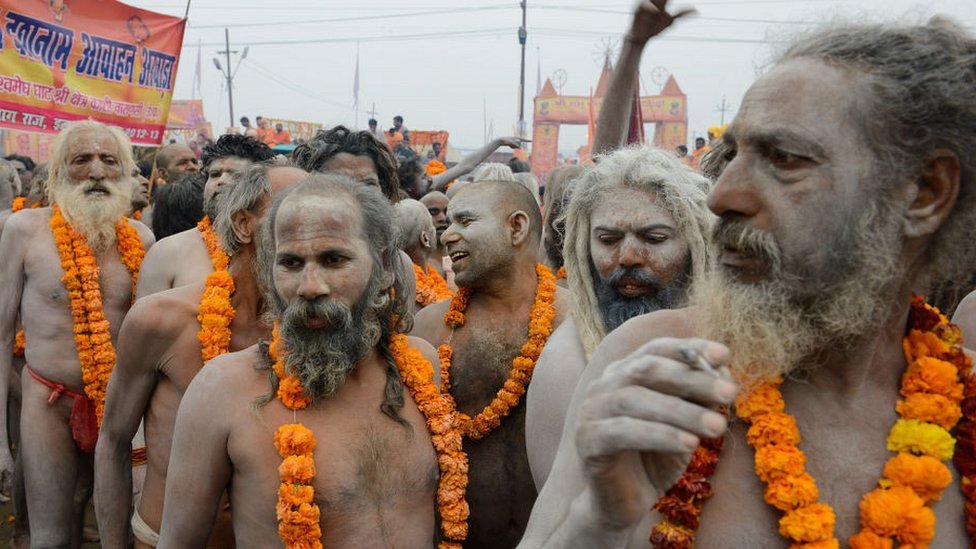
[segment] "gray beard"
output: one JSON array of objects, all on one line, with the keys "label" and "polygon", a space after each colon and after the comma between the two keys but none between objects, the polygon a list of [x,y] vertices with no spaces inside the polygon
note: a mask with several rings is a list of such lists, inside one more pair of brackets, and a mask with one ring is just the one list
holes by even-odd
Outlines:
[{"label": "gray beard", "polygon": [[[684,298],[687,287],[687,275],[681,275],[678,280],[666,284],[646,271],[636,268],[617,269],[606,280],[602,280],[591,264],[591,273],[594,283],[594,288],[605,329],[609,333],[631,318],[659,310],[675,308]],[[652,289],[650,294],[633,298],[620,295],[616,289],[617,284],[623,277],[628,277]]]},{"label": "gray beard", "polygon": [[115,244],[117,221],[126,214],[131,204],[132,189],[125,177],[115,180],[104,180],[100,183],[111,193],[106,196],[85,194],[96,183],[90,180],[80,181],[71,181],[63,171],[52,192],[53,200],[62,212],[69,225],[84,238],[86,242],[96,253],[105,251]]},{"label": "gray beard", "polygon": [[[342,387],[349,374],[354,371],[357,365],[378,343],[381,333],[380,323],[367,309],[369,292],[367,291],[358,303],[351,309],[340,303],[326,299],[313,302],[300,301],[285,307],[281,314],[279,329],[286,348],[286,371],[297,375],[310,396],[317,402],[332,396]],[[325,326],[318,329],[309,329],[306,324],[310,318],[325,320]]]}]

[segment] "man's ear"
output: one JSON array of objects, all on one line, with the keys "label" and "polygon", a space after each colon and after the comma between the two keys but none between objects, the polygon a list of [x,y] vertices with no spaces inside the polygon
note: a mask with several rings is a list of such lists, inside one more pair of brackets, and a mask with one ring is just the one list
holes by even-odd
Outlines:
[{"label": "man's ear", "polygon": [[519,246],[527,239],[530,233],[530,218],[524,211],[518,210],[509,215],[508,219],[511,235],[511,241],[514,246]]},{"label": "man's ear", "polygon": [[908,205],[904,215],[906,221],[904,229],[905,235],[910,238],[934,234],[948,217],[957,200],[960,182],[960,162],[956,154],[947,149],[935,149],[922,165],[919,175],[909,186]]},{"label": "man's ear", "polygon": [[248,244],[253,242],[255,236],[257,225],[257,217],[251,212],[246,210],[242,210],[232,214],[231,219],[232,228],[238,241],[242,244]]},{"label": "man's ear", "polygon": [[[432,235],[427,231],[421,231],[421,243],[422,247],[426,249],[430,249],[434,247],[433,242]],[[436,231],[434,234],[436,235]]]}]

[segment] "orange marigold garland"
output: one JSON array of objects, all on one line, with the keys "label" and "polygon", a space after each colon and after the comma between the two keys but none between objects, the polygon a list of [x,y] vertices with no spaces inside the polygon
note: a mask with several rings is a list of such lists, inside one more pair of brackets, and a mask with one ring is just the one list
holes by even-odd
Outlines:
[{"label": "orange marigold garland", "polygon": [[[85,393],[94,402],[97,421],[100,426],[104,410],[105,391],[116,357],[107,320],[104,315],[99,276],[99,269],[93,252],[82,237],[71,228],[55,204],[50,221],[50,225],[64,273],[62,280],[69,295],[74,331],[74,338],[85,385]],[[116,224],[116,244],[122,262],[130,273],[134,296],[140,264],[146,252],[137,231],[122,216]]]},{"label": "orange marigold garland", "polygon": [[[976,401],[963,401],[964,386],[960,379],[969,379],[970,361],[962,350],[961,331],[936,309],[926,304],[922,297],[912,297],[908,333],[902,341],[908,367],[902,378],[900,393],[903,398],[895,405],[900,418],[890,431],[887,442],[889,450],[897,453],[886,463],[878,488],[864,496],[860,504],[862,530],[848,540],[852,549],[901,546],[927,547],[935,537],[935,515],[929,506],[940,499],[943,491],[953,480],[945,463],[956,452],[956,461],[963,475],[962,488],[967,497],[967,529],[973,534],[973,440],[971,426],[961,425],[961,448],[956,449],[956,440],[950,432],[963,414],[963,406],[976,408]],[[835,515],[830,507],[817,501],[818,493],[814,479],[804,469],[806,458],[797,446],[800,440],[795,421],[785,410],[778,379],[763,385],[737,402],[737,414],[750,425],[746,440],[755,450],[756,474],[766,485],[766,502],[785,512],[780,521],[780,534],[797,543],[817,543],[835,547],[839,545],[833,534]],[[976,399],[976,388],[966,387],[970,398]]]},{"label": "orange marigold garland", "polygon": [[24,209],[26,204],[26,197],[19,196],[14,198],[12,202],[11,207],[12,212],[16,212],[20,211]]},{"label": "orange marigold garland", "polygon": [[[273,442],[283,461],[279,468],[280,483],[276,508],[279,535],[287,549],[320,549],[324,546],[321,542],[320,509],[314,501],[314,491],[312,481],[316,472],[313,454],[318,442],[311,431],[297,422],[278,427]],[[274,326],[271,344],[269,348],[269,357],[273,362],[272,368],[278,380],[277,396],[284,406],[294,411],[305,409],[311,402],[296,375],[285,374],[285,347],[276,321]]]},{"label": "orange marigold garland", "polygon": [[[530,313],[528,337],[519,354],[513,361],[513,366],[509,378],[497,393],[495,398],[478,415],[473,418],[462,412],[457,412],[463,434],[470,439],[478,440],[486,436],[499,425],[503,419],[518,405],[530,382],[535,364],[552,330],[552,323],[555,316],[555,308],[554,304],[556,292],[555,277],[546,265],[536,264],[537,285],[534,302]],[[471,295],[470,289],[462,288],[452,300],[449,310],[445,316],[445,322],[453,331],[465,323],[464,313]],[[453,351],[449,343],[445,343],[438,347],[444,392],[449,395],[449,373]]]},{"label": "orange marigold garland", "polygon": [[197,225],[210,256],[215,271],[206,278],[205,289],[199,306],[198,319],[200,326],[197,337],[201,343],[201,353],[203,361],[206,362],[229,351],[232,336],[230,326],[236,313],[231,303],[231,297],[235,290],[234,279],[227,270],[229,263],[229,257],[222,249],[208,217],[205,216]]},{"label": "orange marigold garland", "polygon": [[454,294],[449,288],[444,280],[435,269],[428,264],[425,269],[413,263],[415,273],[416,287],[416,300],[417,304],[423,307],[448,299],[452,298]]},{"label": "orange marigold garland", "polygon": [[215,271],[226,270],[229,263],[229,257],[223,250],[221,246],[217,235],[213,228],[212,223],[208,216],[204,216],[204,218],[196,225],[206,246],[211,259],[212,264]]},{"label": "orange marigold garland", "polygon": [[466,454],[463,450],[463,439],[457,425],[457,420],[452,403],[437,387],[433,381],[433,367],[418,350],[409,347],[407,335],[395,334],[391,338],[390,349],[404,382],[426,421],[438,458],[440,474],[437,496],[438,509],[441,519],[441,530],[447,541],[440,542],[439,549],[460,549],[462,541],[467,538],[469,509],[465,497],[467,485],[468,463]]},{"label": "orange marigold garland", "polygon": [[557,271],[555,276],[557,280],[563,280],[567,279],[568,273],[567,275],[567,270],[565,266],[560,266]]},{"label": "orange marigold garland", "polygon": [[655,549],[691,549],[694,545],[695,534],[699,524],[699,517],[705,503],[713,494],[713,489],[708,480],[717,465],[724,441],[724,437],[703,440],[693,454],[688,466],[676,484],[669,489],[655,504],[652,508],[660,513],[663,520],[652,529],[649,541]]}]

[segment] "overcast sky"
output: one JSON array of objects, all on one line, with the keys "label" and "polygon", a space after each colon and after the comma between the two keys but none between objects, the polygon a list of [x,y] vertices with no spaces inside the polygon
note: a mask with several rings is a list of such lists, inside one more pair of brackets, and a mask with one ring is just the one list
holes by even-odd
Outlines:
[{"label": "overcast sky", "polygon": [[[481,145],[490,129],[495,136],[510,135],[518,118],[519,47],[517,37],[522,14],[518,0],[419,0],[415,3],[386,0],[274,0],[192,0],[175,90],[176,99],[203,97],[205,114],[219,133],[229,122],[226,82],[211,60],[223,46],[225,26],[229,29],[232,51],[250,47],[234,78],[234,117],[260,115],[325,123],[365,126],[373,105],[381,127],[390,127],[393,115],[401,114],[410,129],[448,130],[454,147],[473,148]],[[976,0],[809,0],[703,0],[673,5],[696,7],[698,16],[683,20],[650,43],[641,61],[642,81],[648,95],[657,93],[660,87],[650,75],[657,66],[672,74],[688,97],[689,141],[720,121],[723,96],[729,109],[724,120],[731,120],[745,90],[769,59],[776,42],[807,27],[832,20],[901,19],[920,22],[937,13],[950,15],[972,31],[976,30]],[[543,81],[561,68],[565,73],[564,95],[587,95],[599,76],[604,50],[618,45],[630,24],[633,1],[528,0],[527,27],[525,117],[531,134],[532,105],[539,67]],[[129,4],[181,17],[188,5],[182,0],[141,0]],[[559,150],[570,152],[586,141],[586,126],[562,127]],[[192,86],[197,60],[198,43],[202,43],[202,86],[198,96]],[[359,113],[353,110],[353,86],[358,48],[359,62]]]}]

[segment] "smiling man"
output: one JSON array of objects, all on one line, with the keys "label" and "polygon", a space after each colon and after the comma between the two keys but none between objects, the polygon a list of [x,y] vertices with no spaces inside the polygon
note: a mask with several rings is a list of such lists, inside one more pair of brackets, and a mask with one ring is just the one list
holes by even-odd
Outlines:
[{"label": "smiling man", "polygon": [[687,169],[668,152],[647,147],[631,147],[603,156],[576,184],[565,217],[564,261],[573,298],[573,315],[556,330],[538,362],[527,398],[528,413],[526,423],[527,449],[537,487],[542,487],[555,457],[569,401],[587,361],[605,336],[630,318],[653,311],[683,306],[690,281],[705,272],[710,226],[714,217],[706,207],[707,180]]},{"label": "smiling man", "polygon": [[525,451],[525,407],[521,398],[532,377],[525,364],[534,362],[552,330],[560,324],[568,312],[568,292],[555,286],[555,277],[546,266],[536,263],[542,228],[541,214],[534,198],[526,188],[514,181],[485,181],[468,184],[450,201],[448,215],[451,224],[441,236],[451,258],[459,291],[455,299],[428,306],[418,314],[414,333],[449,353],[449,389],[459,411],[471,417],[463,447],[470,461],[467,497],[470,507],[470,531],[464,547],[512,548],[521,537],[536,495]]}]

